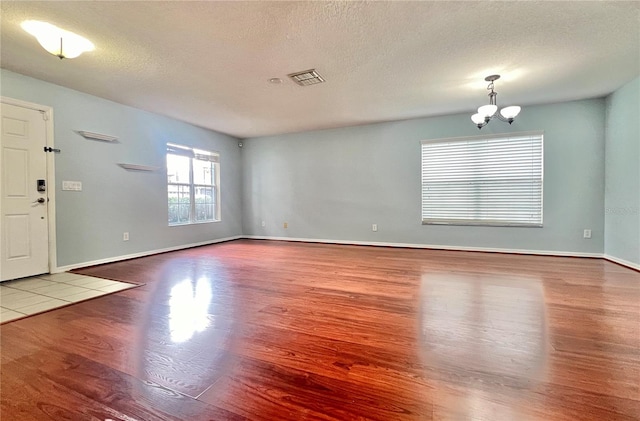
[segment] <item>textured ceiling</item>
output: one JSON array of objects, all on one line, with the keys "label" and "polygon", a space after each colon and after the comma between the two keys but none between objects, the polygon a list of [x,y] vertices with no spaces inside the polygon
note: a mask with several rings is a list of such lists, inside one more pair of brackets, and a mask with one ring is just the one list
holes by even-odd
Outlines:
[{"label": "textured ceiling", "polygon": [[[484,77],[495,72],[504,76],[496,84],[499,105],[528,105],[604,96],[640,74],[640,2],[440,2],[270,2],[198,2],[2,1],[0,65],[6,69],[243,138],[273,134],[471,111],[487,102]],[[76,59],[62,61],[44,51],[35,39],[20,29],[20,23],[28,19],[44,20],[89,38],[97,49]],[[301,88],[286,77],[287,73],[315,68],[326,79],[326,83]],[[282,84],[268,84],[268,78],[283,78]]]}]

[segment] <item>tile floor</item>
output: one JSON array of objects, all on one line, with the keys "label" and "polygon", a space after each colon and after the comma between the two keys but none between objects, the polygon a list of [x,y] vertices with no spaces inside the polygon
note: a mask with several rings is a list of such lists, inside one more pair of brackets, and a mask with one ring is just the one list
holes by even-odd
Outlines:
[{"label": "tile floor", "polygon": [[57,274],[47,274],[0,283],[0,323],[49,310],[66,305],[118,291],[135,287],[138,285],[64,272]]}]

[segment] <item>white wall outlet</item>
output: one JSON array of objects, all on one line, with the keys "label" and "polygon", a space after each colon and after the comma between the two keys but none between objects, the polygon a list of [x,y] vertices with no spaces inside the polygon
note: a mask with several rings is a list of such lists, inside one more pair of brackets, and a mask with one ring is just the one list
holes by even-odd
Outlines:
[{"label": "white wall outlet", "polygon": [[376,232],[378,231],[378,227],[377,224],[372,224],[372,231]]},{"label": "white wall outlet", "polygon": [[266,223],[263,219],[261,222],[261,226],[264,227],[266,226]]},{"label": "white wall outlet", "polygon": [[591,229],[584,229],[583,236],[583,238],[588,239],[592,238],[592,233]]},{"label": "white wall outlet", "polygon": [[123,235],[123,241],[129,241],[129,232],[124,232]]}]

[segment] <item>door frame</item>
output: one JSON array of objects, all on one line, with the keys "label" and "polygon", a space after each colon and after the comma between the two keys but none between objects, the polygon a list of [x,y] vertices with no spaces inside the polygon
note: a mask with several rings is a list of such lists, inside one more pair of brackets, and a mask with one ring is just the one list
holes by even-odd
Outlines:
[{"label": "door frame", "polygon": [[[49,273],[57,273],[57,267],[56,228],[56,208],[55,193],[56,189],[55,176],[55,153],[51,152],[46,154],[47,175],[47,181],[48,185],[47,190],[48,204],[47,208],[48,228],[48,259]],[[54,135],[53,108],[51,107],[24,101],[4,96],[0,96],[0,102],[6,104],[38,111],[42,113],[45,121],[46,139],[46,147],[54,148]],[[0,232],[2,229],[2,218],[0,218]],[[3,183],[0,182],[0,194]],[[0,172],[0,181],[2,177]]]}]

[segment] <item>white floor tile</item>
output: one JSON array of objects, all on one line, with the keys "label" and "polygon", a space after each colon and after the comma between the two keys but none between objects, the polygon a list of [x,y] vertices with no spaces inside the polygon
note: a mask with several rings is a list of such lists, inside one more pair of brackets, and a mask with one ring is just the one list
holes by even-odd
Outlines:
[{"label": "white floor tile", "polygon": [[16,311],[20,311],[21,308],[24,307],[40,303],[48,300],[50,298],[42,295],[34,294],[29,294],[29,296],[24,298],[16,299],[11,298],[15,296],[2,297],[0,300],[0,305],[5,308]]},{"label": "white floor tile", "polygon": [[36,288],[48,286],[55,284],[54,282],[37,278],[31,278],[23,280],[12,281],[6,285],[6,287],[26,291],[30,291]]},{"label": "white floor tile", "polygon": [[68,272],[67,272],[62,273],[38,275],[38,278],[43,279],[50,280],[56,282],[64,282],[70,280],[84,277],[84,275],[80,275]]},{"label": "white floor tile", "polygon": [[0,308],[0,314],[7,312],[13,312],[13,310],[7,309],[9,308],[1,307]]},{"label": "white floor tile", "polygon": [[0,286],[0,296],[18,295],[23,294],[24,294],[24,291],[17,289],[4,286]]},{"label": "white floor tile", "polygon": [[113,285],[119,285],[123,283],[121,282],[115,281],[111,281],[107,279],[94,278],[89,282],[87,282],[83,285],[82,286],[86,288],[95,289],[99,289],[105,287],[107,287]]},{"label": "white floor tile", "polygon": [[69,273],[51,274],[4,282],[0,286],[0,308],[3,321],[8,321],[60,307],[76,302],[135,287],[137,285]]},{"label": "white floor tile", "polygon": [[0,322],[4,322],[12,320],[23,317],[26,315],[19,312],[18,312],[10,310],[3,310],[0,314]]},{"label": "white floor tile", "polygon": [[70,295],[78,294],[83,292],[90,291],[89,289],[81,287],[73,286],[68,286],[68,288],[62,288],[58,290],[54,290],[41,293],[44,295],[54,298],[61,299],[67,301],[67,297],[72,296]]},{"label": "white floor tile", "polygon": [[36,278],[22,278],[24,279],[17,280],[13,280],[3,281],[4,282],[0,283],[0,287],[12,288],[15,285],[19,282],[23,282],[28,280],[32,280]]},{"label": "white floor tile", "polygon": [[[19,281],[13,280],[9,280],[7,281],[3,281],[0,285],[0,287],[7,288],[11,288]],[[33,278],[26,278],[25,280],[29,279],[29,280]]]},{"label": "white floor tile", "polygon": [[90,276],[85,276],[85,277],[73,279],[68,280],[63,282],[68,285],[73,285],[79,287],[81,287],[90,288],[85,285],[98,281],[104,281],[104,279],[98,278],[94,278]]},{"label": "white floor tile", "polygon": [[69,304],[67,301],[56,299],[48,299],[50,300],[33,305],[20,308],[19,311],[29,315],[39,313],[45,311],[63,306]]},{"label": "white floor tile", "polygon": [[19,291],[19,293],[7,295],[0,295],[0,305],[5,307],[5,303],[11,303],[38,295],[39,294],[34,294],[29,292],[23,291]]},{"label": "white floor tile", "polygon": [[[38,294],[47,295],[52,292],[55,292],[69,289],[80,288],[76,286],[71,285],[60,282],[53,282],[51,285],[43,287],[35,288],[31,292]],[[79,292],[81,291],[76,291]]]},{"label": "white floor tile", "polygon": [[103,295],[105,295],[105,292],[101,291],[93,290],[84,290],[86,291],[80,293],[64,297],[63,299],[67,301],[74,302],[76,302]]},{"label": "white floor tile", "polygon": [[109,293],[123,290],[128,289],[134,287],[134,285],[125,283],[118,282],[117,284],[98,288],[98,290],[103,291],[101,292]]}]

